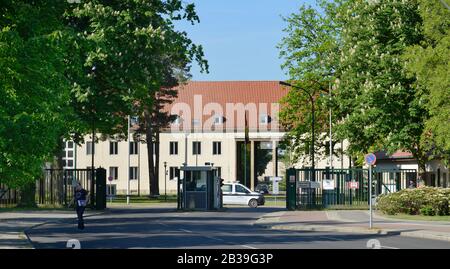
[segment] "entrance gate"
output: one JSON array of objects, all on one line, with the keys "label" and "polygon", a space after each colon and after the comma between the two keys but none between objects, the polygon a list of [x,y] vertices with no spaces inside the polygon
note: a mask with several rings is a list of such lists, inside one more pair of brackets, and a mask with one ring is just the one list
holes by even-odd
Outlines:
[{"label": "entrance gate", "polygon": [[[287,182],[286,203],[287,209],[291,210],[300,209],[309,209],[339,206],[365,206],[369,204],[369,173],[368,169],[355,168],[353,169],[297,169],[291,168],[287,170]],[[397,169],[393,170],[379,169],[372,169],[373,196],[375,197],[379,195],[398,191],[405,188],[417,187],[417,170],[413,169]],[[312,182],[312,173],[315,173],[316,182]]]},{"label": "entrance gate", "polygon": [[[37,205],[52,205],[67,206],[73,198],[74,194],[74,190],[72,185],[73,179],[81,183],[84,189],[88,190],[90,197],[88,207],[101,210],[106,208],[106,170],[102,168],[94,169],[94,176],[91,169],[45,169],[42,177],[36,181],[36,193],[35,197]],[[20,194],[19,190],[9,188],[0,182],[0,206],[13,206],[18,203]]]}]

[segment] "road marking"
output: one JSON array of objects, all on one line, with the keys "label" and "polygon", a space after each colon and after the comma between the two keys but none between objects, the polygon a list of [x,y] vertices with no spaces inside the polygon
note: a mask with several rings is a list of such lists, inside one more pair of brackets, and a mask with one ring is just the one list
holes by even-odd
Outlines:
[{"label": "road marking", "polygon": [[258,249],[256,248],[251,246],[245,245],[240,245],[243,247],[251,249]]},{"label": "road marking", "polygon": [[223,239],[217,238],[210,236],[204,236],[207,238],[212,239],[218,241],[225,241]]},{"label": "road marking", "polygon": [[321,236],[318,238],[322,238],[330,240],[339,241],[345,241],[342,239],[335,238],[333,237],[325,236]]},{"label": "road marking", "polygon": [[392,249],[399,249],[399,248],[387,246],[380,246],[381,248]]},{"label": "road marking", "polygon": [[158,224],[168,227],[169,225],[166,224],[161,222],[158,222]]},{"label": "road marking", "polygon": [[189,233],[194,233],[192,231],[184,229],[180,229],[178,230],[183,231]]}]

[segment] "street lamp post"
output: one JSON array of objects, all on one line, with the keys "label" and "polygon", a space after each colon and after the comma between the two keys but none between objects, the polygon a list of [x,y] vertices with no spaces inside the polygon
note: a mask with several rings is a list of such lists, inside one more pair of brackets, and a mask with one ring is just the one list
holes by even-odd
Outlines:
[{"label": "street lamp post", "polygon": [[315,140],[315,127],[314,129],[315,123],[315,107],[313,95],[303,88],[299,87],[283,81],[280,81],[279,84],[281,85],[290,87],[302,90],[303,91],[307,94],[310,100],[311,104],[312,119],[311,124],[312,135],[311,144],[312,142],[311,149],[312,169],[312,180],[310,181],[316,181],[315,178],[315,154],[314,150]]},{"label": "street lamp post", "polygon": [[165,178],[165,202],[167,199],[167,190],[166,186],[167,182],[167,171],[166,166],[167,168],[167,163],[165,160],[164,164]]}]

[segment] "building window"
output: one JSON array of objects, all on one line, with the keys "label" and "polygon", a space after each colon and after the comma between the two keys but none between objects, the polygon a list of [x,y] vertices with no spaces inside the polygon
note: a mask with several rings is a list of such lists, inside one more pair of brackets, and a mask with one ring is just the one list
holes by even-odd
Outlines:
[{"label": "building window", "polygon": [[201,153],[201,142],[196,142],[198,141],[194,142],[193,143],[193,155],[200,155]]},{"label": "building window", "polygon": [[269,116],[266,114],[261,114],[259,120],[260,124],[268,124],[269,122]]},{"label": "building window", "polygon": [[213,142],[213,155],[221,155],[221,142]]},{"label": "building window", "polygon": [[223,116],[217,115],[215,115],[214,118],[214,125],[218,125],[223,124],[223,120],[224,120]]},{"label": "building window", "polygon": [[130,167],[129,174],[129,179],[132,180],[137,180],[138,178],[138,167]]},{"label": "building window", "polygon": [[73,158],[74,155],[73,150],[68,150],[67,153],[67,157],[69,158]]},{"label": "building window", "polygon": [[139,123],[139,116],[133,116],[131,117],[130,118],[130,124],[131,126],[138,125]]},{"label": "building window", "polygon": [[175,118],[172,123],[174,125],[179,125],[181,122],[181,117],[177,115],[175,115]]},{"label": "building window", "polygon": [[92,142],[86,142],[86,154],[88,155],[95,154],[95,148]]},{"label": "building window", "polygon": [[134,155],[138,154],[138,142],[129,142],[130,150],[130,155]]},{"label": "building window", "polygon": [[74,166],[73,160],[67,160],[67,167],[73,167],[73,164]]},{"label": "building window", "polygon": [[221,173],[221,167],[216,167],[217,171],[217,177],[221,178],[222,174]]},{"label": "building window", "polygon": [[116,195],[116,191],[117,189],[115,184],[108,184],[107,187],[107,195]]},{"label": "building window", "polygon": [[170,142],[170,155],[178,155],[178,142]]},{"label": "building window", "polygon": [[118,142],[110,142],[110,155],[117,155],[118,153]]},{"label": "building window", "polygon": [[170,167],[169,170],[169,180],[179,179],[180,177],[180,169],[177,168],[179,167]]},{"label": "building window", "polygon": [[118,178],[118,167],[110,167],[109,170],[109,175],[113,180],[117,180]]},{"label": "building window", "polygon": [[74,143],[70,141],[71,142],[67,142],[67,148],[72,149],[73,149]]}]

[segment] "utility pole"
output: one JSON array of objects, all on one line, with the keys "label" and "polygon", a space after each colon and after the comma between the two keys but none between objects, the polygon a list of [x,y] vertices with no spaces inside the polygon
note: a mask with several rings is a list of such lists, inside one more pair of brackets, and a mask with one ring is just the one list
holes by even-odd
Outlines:
[{"label": "utility pole", "polygon": [[[330,135],[329,133],[330,139],[329,143],[330,145],[330,157],[329,155],[330,161],[330,170],[334,169],[333,168],[333,150],[332,133],[332,110],[331,105],[330,103],[329,115]],[[329,85],[329,94],[330,102],[332,98],[331,93],[331,82]]]},{"label": "utility pole", "polygon": [[130,139],[130,115],[128,115],[127,121],[128,125],[127,132],[128,150],[128,156],[127,165],[128,169],[127,188],[127,203],[129,206],[130,202],[130,152],[131,148]]}]

